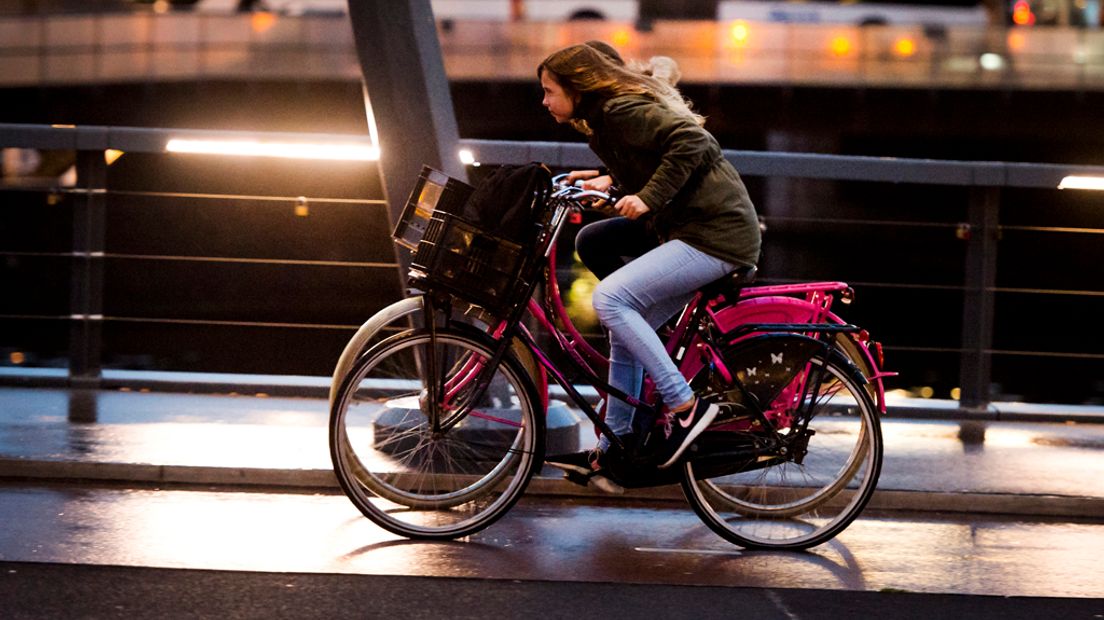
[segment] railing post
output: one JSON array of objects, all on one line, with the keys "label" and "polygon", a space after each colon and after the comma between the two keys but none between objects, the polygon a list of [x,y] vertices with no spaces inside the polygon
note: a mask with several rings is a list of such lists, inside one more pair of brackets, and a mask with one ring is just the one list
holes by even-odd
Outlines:
[{"label": "railing post", "polygon": [[101,379],[102,326],[104,275],[106,165],[102,150],[77,150],[77,185],[73,209],[73,258],[71,274],[70,299],[71,315],[69,380],[73,387],[97,388]]},{"label": "railing post", "polygon": [[965,285],[962,320],[962,349],[960,372],[960,409],[986,409],[990,401],[991,362],[997,258],[998,254],[1000,189],[996,187],[976,187],[971,189],[969,208],[969,231],[965,263]]}]

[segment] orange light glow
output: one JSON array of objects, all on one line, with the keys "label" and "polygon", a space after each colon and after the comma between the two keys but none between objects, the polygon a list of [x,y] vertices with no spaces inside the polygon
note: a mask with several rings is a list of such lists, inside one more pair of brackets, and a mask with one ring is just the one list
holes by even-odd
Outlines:
[{"label": "orange light glow", "polygon": [[1026,42],[1026,37],[1022,32],[1010,31],[1007,37],[1007,45],[1010,51],[1017,52],[1024,49]]},{"label": "orange light glow", "polygon": [[612,33],[611,38],[611,43],[615,46],[622,47],[627,46],[630,42],[630,31],[626,28],[621,28]]},{"label": "orange light glow", "polygon": [[747,46],[749,40],[750,30],[747,22],[743,20],[739,20],[732,23],[730,30],[730,41],[732,46],[738,48],[743,48]]},{"label": "orange light glow", "polygon": [[1013,6],[1012,18],[1013,22],[1017,25],[1025,26],[1034,25],[1036,21],[1036,17],[1032,11],[1029,4],[1026,0],[1018,0]]},{"label": "orange light glow", "polygon": [[903,57],[908,57],[913,56],[916,52],[916,42],[910,38],[899,38],[894,44],[893,50],[896,55]]},{"label": "orange light glow", "polygon": [[257,33],[262,33],[267,31],[273,27],[277,21],[277,17],[275,14],[263,11],[261,11],[252,13],[251,20],[251,26],[253,31]]},{"label": "orange light glow", "polygon": [[830,43],[830,49],[832,54],[836,56],[847,56],[852,50],[852,44],[850,39],[844,36],[837,36],[832,39]]}]

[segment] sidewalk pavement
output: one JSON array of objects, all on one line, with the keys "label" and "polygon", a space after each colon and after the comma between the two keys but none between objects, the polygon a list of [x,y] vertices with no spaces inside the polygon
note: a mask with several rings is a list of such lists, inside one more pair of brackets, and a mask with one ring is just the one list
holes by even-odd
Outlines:
[{"label": "sidewalk pavement", "polygon": [[[39,482],[79,480],[120,484],[229,486],[338,491],[328,454],[326,398],[271,396],[260,394],[198,394],[155,392],[144,389],[84,390],[57,388],[0,387],[0,479]],[[1104,425],[1095,423],[926,419],[904,417],[907,408],[897,408],[883,419],[886,454],[878,492],[870,505],[872,509],[956,512],[1104,520]],[[595,493],[562,480],[555,469],[546,467],[530,486],[529,494],[588,495]],[[631,491],[620,497],[658,501],[682,499],[678,486]],[[594,437],[585,419],[580,426],[583,446]]]}]

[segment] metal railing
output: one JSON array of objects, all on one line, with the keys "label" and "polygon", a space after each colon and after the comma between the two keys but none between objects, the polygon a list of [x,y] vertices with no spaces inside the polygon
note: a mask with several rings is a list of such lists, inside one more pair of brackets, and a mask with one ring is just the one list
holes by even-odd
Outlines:
[{"label": "metal railing", "polygon": [[[1069,316],[1034,315],[1028,323],[1007,323],[999,309],[1041,300],[1044,308],[1069,297],[1093,309],[1104,300],[1104,291],[1092,286],[1022,286],[998,279],[998,265],[1007,258],[1013,266],[1032,260],[1014,257],[1002,247],[1014,235],[1034,235],[1057,240],[1046,255],[1054,256],[1058,246],[1075,246],[1085,238],[1096,248],[1104,225],[1070,226],[1045,222],[1046,216],[1075,211],[1090,221],[1104,219],[1104,194],[1060,192],[1055,188],[1063,177],[1073,174],[1104,175],[1104,167],[988,162],[941,161],[737,151],[724,152],[748,181],[768,227],[767,243],[776,243],[761,274],[767,280],[810,279],[826,253],[803,259],[810,247],[842,248],[874,242],[872,238],[840,231],[875,230],[885,249],[883,272],[896,275],[855,282],[850,254],[832,264],[845,273],[829,278],[847,280],[860,289],[862,318],[851,319],[882,334],[927,313],[947,317],[939,335],[929,336],[921,323],[909,324],[919,335],[886,344],[892,371],[897,362],[940,357],[957,359],[959,395],[956,415],[984,414],[993,400],[994,360],[1026,360],[1056,369],[1060,363],[1089,375],[1104,364],[1104,353],[1094,346],[1089,325],[1072,325]],[[108,149],[153,155],[163,153],[168,137],[182,132],[158,129],[0,125],[0,147],[68,150],[76,154],[76,185],[33,188],[45,195],[61,193],[73,199],[72,248],[59,251],[0,248],[0,257],[9,260],[33,254],[70,261],[71,284],[68,316],[46,316],[0,310],[0,320],[10,326],[37,320],[69,322],[68,385],[102,385],[104,356],[103,324],[142,323],[154,330],[174,325],[244,332],[256,328],[334,332],[333,342],[342,342],[369,313],[331,321],[265,321],[248,317],[220,320],[202,312],[195,316],[123,316],[104,311],[105,287],[112,276],[104,271],[105,261],[150,264],[179,264],[202,259],[222,266],[253,262],[275,266],[299,265],[314,269],[352,268],[361,279],[368,271],[395,287],[376,292],[368,306],[381,307],[401,296],[395,260],[368,261],[333,255],[324,244],[291,257],[167,256],[113,252],[104,239],[127,232],[106,230],[105,212],[123,198],[154,208],[158,197],[169,195],[191,202],[249,200],[274,201],[284,208],[296,204],[325,204],[327,200],[309,196],[245,196],[200,190],[126,191],[110,186],[103,152]],[[471,151],[479,166],[541,160],[553,168],[570,169],[598,164],[585,144],[463,140],[460,146]],[[815,204],[803,210],[769,198],[773,194],[794,195],[794,188],[814,183],[813,193],[821,193],[821,184],[883,188],[898,207],[871,205],[843,190],[831,191],[832,213]],[[942,273],[959,275],[941,281],[894,264],[893,246],[907,247],[915,235],[926,245],[925,231],[933,231],[933,257],[920,257],[920,262],[938,259],[951,266]],[[353,247],[360,242],[390,249],[384,201],[379,199],[334,199],[370,207],[378,225],[368,240],[360,229],[340,230],[341,237],[326,240],[336,247]],[[1049,263],[1043,277],[1085,274],[1083,282],[1099,284],[1097,257],[1074,254],[1071,264]],[[942,188],[947,205],[910,206],[918,188]],[[1008,338],[1025,330],[1052,334],[1039,347],[1008,346]],[[29,191],[8,183],[0,188],[0,199],[8,203],[12,193]],[[1062,402],[1063,377],[1057,376],[1051,402]],[[289,309],[290,299],[273,301],[275,314]],[[887,293],[914,295],[909,302],[891,299]],[[778,264],[772,258],[796,253],[797,258]],[[1020,211],[1033,212],[1037,220],[1022,220]],[[910,378],[906,386],[923,385],[923,379]],[[1030,194],[1026,209],[1021,193]],[[925,211],[941,211],[938,219]],[[317,367],[319,377],[330,368]]]},{"label": "metal railing", "polygon": [[[179,329],[183,341],[205,330],[222,334],[258,333],[256,371],[241,362],[226,368],[205,368],[208,372],[264,373],[265,359],[282,354],[298,355],[321,339],[331,351],[317,354],[324,362],[301,364],[315,374],[323,374],[361,320],[401,294],[394,252],[387,241],[387,209],[374,162],[326,162],[301,170],[299,179],[306,187],[289,185],[297,170],[283,166],[264,168],[273,159],[249,160],[165,153],[170,138],[194,138],[368,144],[366,139],[350,136],[118,128],[0,125],[0,146],[61,155],[74,170],[49,177],[5,178],[0,185],[3,274],[8,295],[0,305],[0,322],[19,325],[69,325],[68,347],[61,364],[67,372],[36,378],[26,371],[23,380],[96,387],[103,384],[105,324],[153,335],[145,351],[118,345],[108,347],[115,368],[157,368],[154,344]],[[58,367],[57,360],[34,360],[8,343],[0,343],[11,378],[11,368]],[[323,306],[314,303],[319,280],[341,289]],[[21,220],[18,212],[38,209],[50,215]],[[154,176],[128,182],[120,176],[137,176],[134,170]],[[45,221],[55,236],[47,239],[40,229]],[[231,286],[229,274],[237,274],[244,280]],[[292,308],[290,299],[304,300],[303,308]],[[251,186],[244,189],[242,178],[253,176]],[[136,159],[126,174],[116,171]],[[68,306],[61,299],[68,282]],[[155,273],[148,281],[126,283]],[[389,300],[377,303],[372,291]],[[271,344],[283,340],[287,351]],[[172,243],[174,235],[188,242]],[[375,237],[365,244],[360,235]]]}]

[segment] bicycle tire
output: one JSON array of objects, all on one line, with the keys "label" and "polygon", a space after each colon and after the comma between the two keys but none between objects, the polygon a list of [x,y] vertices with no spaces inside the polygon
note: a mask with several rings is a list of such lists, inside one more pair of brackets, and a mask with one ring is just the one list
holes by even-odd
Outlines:
[{"label": "bicycle tire", "polygon": [[[844,530],[861,512],[874,492],[881,469],[883,447],[877,411],[854,366],[836,349],[813,355],[806,367],[808,371],[793,380],[810,383],[797,400],[814,433],[808,440],[807,453],[801,462],[788,458],[769,459],[763,467],[749,464],[749,469],[735,473],[723,470],[713,478],[698,459],[688,459],[683,466],[682,489],[695,512],[709,528],[729,541],[746,548],[793,550],[805,549],[826,542]],[[810,380],[815,375],[822,380]]]},{"label": "bicycle tire", "polygon": [[[392,336],[374,346],[357,360],[340,387],[331,410],[330,447],[334,470],[344,492],[364,515],[389,532],[412,538],[452,539],[478,532],[503,516],[522,494],[543,458],[544,416],[534,387],[518,361],[508,354],[495,370],[491,385],[479,403],[467,402],[467,391],[474,382],[460,383],[448,403],[434,409],[426,396],[429,379],[444,385],[460,371],[491,357],[494,342],[475,330],[443,329],[433,339],[426,330],[413,330]],[[453,427],[434,430],[427,423],[429,411],[440,411],[459,421]],[[439,376],[425,378],[431,340]]]}]

